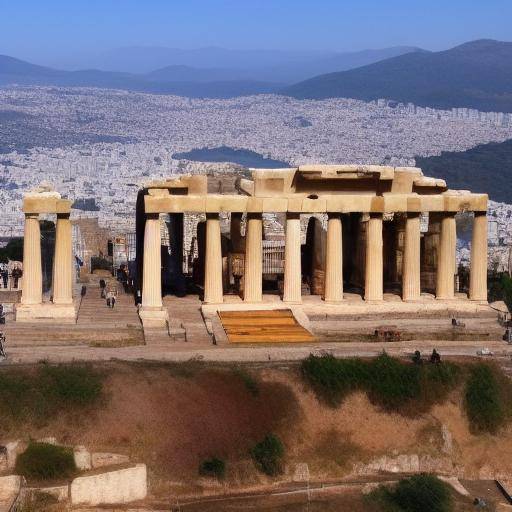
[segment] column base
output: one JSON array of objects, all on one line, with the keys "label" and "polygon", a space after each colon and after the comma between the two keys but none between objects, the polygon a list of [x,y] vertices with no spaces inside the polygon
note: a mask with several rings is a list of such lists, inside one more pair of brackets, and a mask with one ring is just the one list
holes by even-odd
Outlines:
[{"label": "column base", "polygon": [[435,298],[436,300],[445,301],[454,301],[458,300],[457,298],[452,296],[446,297],[440,296],[436,296]]},{"label": "column base", "polygon": [[366,304],[373,305],[377,305],[382,304],[384,303],[384,299],[364,299],[364,301]]},{"label": "column base", "polygon": [[473,303],[486,305],[488,304],[488,300],[486,299],[473,298],[469,298],[469,301],[473,302]]},{"label": "column base", "polygon": [[153,308],[149,307],[141,307],[138,312],[144,329],[149,328],[166,328],[169,320],[168,315],[168,311],[162,307]]},{"label": "column base", "polygon": [[300,305],[302,304],[302,300],[289,300],[283,299],[283,303],[291,305]]},{"label": "column base", "polygon": [[323,301],[325,304],[332,305],[338,305],[342,304],[346,302],[344,299],[335,300],[325,299],[324,297]]},{"label": "column base", "polygon": [[40,304],[20,304],[16,306],[16,322],[47,322],[76,323],[76,317],[77,313],[73,304],[65,304],[44,303]]}]

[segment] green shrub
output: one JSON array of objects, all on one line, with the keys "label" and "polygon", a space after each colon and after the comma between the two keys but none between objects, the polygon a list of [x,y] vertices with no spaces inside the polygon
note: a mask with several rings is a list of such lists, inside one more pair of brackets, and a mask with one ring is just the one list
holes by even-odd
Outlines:
[{"label": "green shrub", "polygon": [[466,411],[471,428],[474,433],[482,433],[486,432],[494,434],[503,426],[507,419],[509,413],[507,405],[509,399],[502,387],[509,383],[501,383],[495,369],[488,365],[483,363],[479,363],[472,367],[466,384],[465,397],[465,405]]},{"label": "green shrub", "polygon": [[199,474],[203,476],[214,477],[220,479],[224,478],[225,474],[225,462],[221,459],[213,457],[203,461],[199,467]]},{"label": "green shrub", "polygon": [[420,368],[416,365],[402,363],[384,353],[371,361],[369,365],[369,381],[368,390],[370,400],[387,410],[397,410],[403,407],[407,401],[419,398],[421,389],[420,384]]},{"label": "green shrub", "polygon": [[441,402],[459,384],[463,373],[458,365],[447,362],[435,365],[429,364],[420,365],[403,362],[384,353],[373,359],[365,361],[357,358],[345,359],[338,359],[331,355],[310,356],[302,362],[302,375],[311,386],[319,398],[331,406],[338,406],[347,395],[356,390],[366,391],[371,401],[386,410],[399,412],[406,414],[421,412],[429,408],[432,404]]},{"label": "green shrub", "polygon": [[357,389],[364,387],[368,379],[368,365],[359,359],[337,359],[333,356],[329,354],[318,356],[312,354],[302,362],[302,373],[305,378],[313,388],[321,400],[332,406],[339,405],[346,396],[351,392]]},{"label": "green shrub", "polygon": [[255,445],[251,451],[251,455],[258,469],[269,476],[274,476],[283,473],[283,466],[284,446],[279,438],[273,434],[267,434],[263,440]]},{"label": "green shrub", "polygon": [[399,481],[395,487],[389,488],[385,486],[381,486],[369,496],[370,501],[377,503],[382,510],[393,512],[451,512],[453,509],[452,497],[448,485],[443,482],[433,475],[425,474],[419,474]]},{"label": "green shrub", "polygon": [[420,367],[420,376],[421,396],[418,411],[427,410],[434,404],[444,402],[447,398],[450,392],[454,390],[461,383],[464,373],[459,365],[448,362],[444,362],[441,364],[425,364]]},{"label": "green shrub", "polygon": [[45,443],[32,442],[25,451],[17,457],[16,466],[16,473],[30,479],[43,480],[64,479],[73,476],[76,472],[76,468],[72,449]]}]

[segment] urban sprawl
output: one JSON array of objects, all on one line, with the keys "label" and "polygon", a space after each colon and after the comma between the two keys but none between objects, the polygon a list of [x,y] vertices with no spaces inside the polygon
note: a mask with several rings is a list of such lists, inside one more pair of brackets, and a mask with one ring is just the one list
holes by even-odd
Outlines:
[{"label": "urban sprawl", "polygon": [[[0,239],[23,234],[23,218],[21,207],[23,193],[48,181],[65,197],[75,202],[72,217],[94,216],[99,218],[100,224],[119,234],[134,232],[136,194],[143,183],[180,174],[239,169],[238,165],[198,162],[176,159],[174,154],[201,148],[227,147],[254,151],[263,157],[298,165],[309,163],[348,163],[415,166],[414,157],[438,155],[443,151],[462,151],[483,143],[500,142],[512,138],[512,115],[462,108],[439,110],[383,100],[368,102],[350,99],[299,100],[277,95],[263,95],[223,99],[198,99],[87,88],[26,87],[0,88],[0,203],[2,207]],[[490,201],[489,233],[490,263],[500,269],[509,269],[509,247],[512,242],[512,205]],[[458,255],[463,261],[469,258],[468,244],[460,240]]]}]

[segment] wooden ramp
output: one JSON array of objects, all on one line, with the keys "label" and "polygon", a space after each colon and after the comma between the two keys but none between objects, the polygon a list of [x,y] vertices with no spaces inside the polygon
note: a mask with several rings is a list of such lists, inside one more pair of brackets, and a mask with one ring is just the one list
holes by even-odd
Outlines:
[{"label": "wooden ramp", "polygon": [[219,315],[224,329],[230,343],[284,343],[297,342],[301,343],[315,341],[314,336],[297,322],[291,310],[287,309],[281,309],[277,310],[226,311],[219,311]]}]

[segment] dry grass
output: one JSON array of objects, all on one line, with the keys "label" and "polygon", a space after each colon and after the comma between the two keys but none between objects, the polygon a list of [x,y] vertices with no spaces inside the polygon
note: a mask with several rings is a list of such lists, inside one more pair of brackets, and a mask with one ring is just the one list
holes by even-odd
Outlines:
[{"label": "dry grass", "polygon": [[[505,429],[499,437],[472,435],[463,410],[462,390],[453,391],[442,403],[434,403],[429,412],[410,417],[384,411],[371,403],[366,393],[356,392],[348,395],[339,407],[333,408],[326,405],[304,384],[296,367],[284,368],[243,365],[215,365],[193,360],[185,363],[104,363],[96,367],[104,377],[102,402],[84,409],[59,410],[44,423],[24,422],[21,426],[0,422],[0,441],[21,438],[25,440],[54,436],[62,443],[87,445],[92,450],[122,452],[148,464],[153,492],[166,496],[171,488],[173,493],[200,492],[202,487],[218,492],[269,484],[273,480],[259,474],[250,458],[250,448],[270,432],[277,434],[285,444],[287,473],[284,478],[290,478],[297,462],[308,462],[312,478],[326,479],[349,474],[354,462],[368,461],[384,454],[399,453],[437,454],[441,445],[440,427],[445,424],[452,434],[455,449],[451,459],[475,478],[482,467],[488,465],[490,469],[512,472],[512,428]],[[212,456],[226,461],[226,476],[221,484],[198,479],[198,465]],[[16,369],[20,375],[26,370]]]}]

